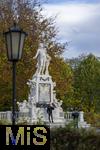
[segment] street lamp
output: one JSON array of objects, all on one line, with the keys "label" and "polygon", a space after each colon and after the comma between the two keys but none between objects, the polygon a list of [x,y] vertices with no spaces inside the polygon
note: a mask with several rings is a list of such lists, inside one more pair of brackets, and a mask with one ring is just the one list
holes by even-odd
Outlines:
[{"label": "street lamp", "polygon": [[4,33],[5,37],[7,52],[7,54],[8,60],[12,62],[13,66],[12,65],[13,71],[12,70],[13,75],[12,73],[13,79],[12,77],[13,86],[12,84],[13,88],[12,103],[13,107],[12,105],[12,125],[15,125],[16,117],[16,112],[15,114],[16,106],[16,62],[21,59],[23,46],[24,45],[24,41],[27,34],[25,33],[27,32],[25,32],[16,25],[16,23],[14,23],[13,27],[9,28],[9,30],[8,31]]}]

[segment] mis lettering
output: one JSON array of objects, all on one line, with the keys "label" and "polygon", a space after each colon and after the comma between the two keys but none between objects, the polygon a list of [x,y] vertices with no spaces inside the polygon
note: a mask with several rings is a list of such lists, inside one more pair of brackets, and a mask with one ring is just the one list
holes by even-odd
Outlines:
[{"label": "mis lettering", "polygon": [[48,127],[47,126],[31,125],[33,126],[29,125],[26,125],[22,126],[24,125],[19,126],[15,125],[17,126],[0,126],[0,137],[1,135],[0,140],[1,138],[0,146],[1,148],[1,144],[3,146],[27,146],[25,147],[29,146],[34,147],[41,146],[45,149],[48,148],[49,150],[50,144],[50,132]]}]

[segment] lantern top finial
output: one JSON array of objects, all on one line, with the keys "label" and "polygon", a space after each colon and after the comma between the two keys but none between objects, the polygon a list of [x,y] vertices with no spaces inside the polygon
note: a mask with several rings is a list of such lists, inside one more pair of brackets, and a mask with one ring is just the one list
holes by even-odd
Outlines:
[{"label": "lantern top finial", "polygon": [[22,29],[18,26],[16,22],[14,22],[13,26],[9,28],[10,29],[3,34],[6,34],[10,32],[20,32],[25,34],[26,37],[27,35],[27,33],[22,30],[24,29]]}]

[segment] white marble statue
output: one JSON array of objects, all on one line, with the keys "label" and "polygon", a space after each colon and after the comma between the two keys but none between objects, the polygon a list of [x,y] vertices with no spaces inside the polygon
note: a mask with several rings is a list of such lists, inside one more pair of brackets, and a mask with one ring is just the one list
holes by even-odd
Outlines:
[{"label": "white marble statue", "polygon": [[37,59],[37,63],[36,68],[37,66],[36,74],[43,74],[41,75],[46,74],[48,74],[48,69],[50,62],[51,58],[47,53],[47,52],[42,43],[41,43],[39,48],[36,54],[33,58],[34,59],[38,58]]},{"label": "white marble statue", "polygon": [[[42,44],[40,44],[39,49],[38,48],[36,55],[32,58],[37,60],[36,68],[36,72],[35,73],[32,77],[32,79],[29,79],[27,83],[27,84],[29,87],[28,101],[24,100],[23,102],[17,102],[19,110],[20,116],[19,118],[23,117],[23,116],[26,117],[26,120],[31,124],[35,123],[39,122],[38,123],[42,121],[43,122],[49,123],[48,121],[48,117],[47,110],[45,107],[46,105],[44,104],[48,104],[51,101],[54,105],[53,115],[55,124],[56,123],[64,123],[64,114],[63,110],[61,106],[62,105],[62,101],[58,101],[56,97],[56,91],[54,91],[55,86],[56,88],[56,83],[52,81],[52,77],[49,74],[49,66],[51,59],[51,58],[47,52],[47,51],[44,45]],[[28,117],[28,121],[27,119],[27,115]],[[24,114],[25,112],[25,116]]]}]

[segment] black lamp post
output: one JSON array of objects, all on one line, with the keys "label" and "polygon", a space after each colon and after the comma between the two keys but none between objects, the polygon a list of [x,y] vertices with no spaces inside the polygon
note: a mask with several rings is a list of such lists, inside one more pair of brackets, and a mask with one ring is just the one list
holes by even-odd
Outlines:
[{"label": "black lamp post", "polygon": [[12,125],[15,125],[16,117],[16,62],[21,59],[23,46],[24,45],[24,41],[27,34],[25,33],[27,32],[25,32],[16,25],[16,23],[14,23],[13,27],[11,27],[8,31],[4,33],[6,42],[7,52],[8,60],[12,62],[13,65],[12,69],[13,68],[12,74],[13,72],[13,79],[12,77],[13,86],[12,84],[13,88],[12,103],[13,107],[12,105]]}]

